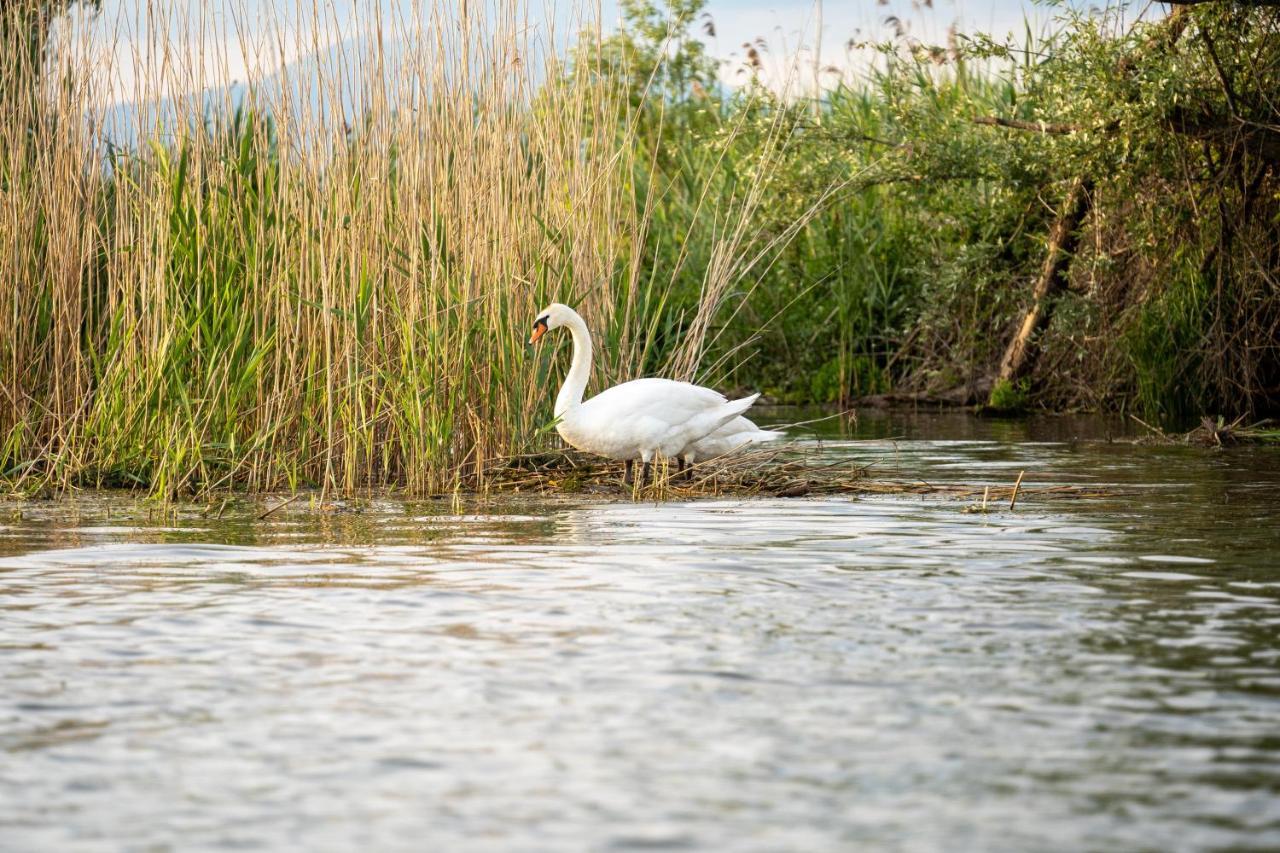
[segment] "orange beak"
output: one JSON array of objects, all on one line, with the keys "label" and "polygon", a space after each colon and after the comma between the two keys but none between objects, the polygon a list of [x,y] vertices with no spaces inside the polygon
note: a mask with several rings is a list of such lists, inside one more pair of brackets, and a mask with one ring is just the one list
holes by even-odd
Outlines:
[{"label": "orange beak", "polygon": [[535,323],[533,331],[529,340],[530,345],[537,343],[547,331],[547,325],[544,321],[540,320]]}]

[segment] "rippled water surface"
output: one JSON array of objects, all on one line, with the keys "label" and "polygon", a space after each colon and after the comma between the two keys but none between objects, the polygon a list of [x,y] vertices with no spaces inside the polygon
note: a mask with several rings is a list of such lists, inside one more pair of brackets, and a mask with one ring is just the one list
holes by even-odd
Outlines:
[{"label": "rippled water surface", "polygon": [[1212,451],[1106,443],[1106,424],[1066,420],[1013,424],[960,418],[890,416],[863,422],[852,437],[824,442],[829,458],[872,462],[876,476],[908,481],[1008,484],[1024,469],[1028,486],[1082,482],[1123,492],[1105,498],[1027,501],[977,514],[969,501],[914,496],[641,504],[527,500],[466,507],[375,502],[318,513],[301,501],[259,522],[245,506],[159,518],[132,497],[0,507],[0,848],[18,850],[269,848],[323,850],[522,849],[986,850],[1280,848],[1280,453],[1273,449]]}]

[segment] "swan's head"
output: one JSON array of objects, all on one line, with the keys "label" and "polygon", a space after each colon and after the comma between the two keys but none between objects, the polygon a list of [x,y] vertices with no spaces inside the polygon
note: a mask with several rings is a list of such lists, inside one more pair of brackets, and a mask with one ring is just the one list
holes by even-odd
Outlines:
[{"label": "swan's head", "polygon": [[560,303],[552,303],[540,312],[534,323],[529,343],[534,344],[538,342],[547,331],[565,325],[575,313],[571,308]]}]

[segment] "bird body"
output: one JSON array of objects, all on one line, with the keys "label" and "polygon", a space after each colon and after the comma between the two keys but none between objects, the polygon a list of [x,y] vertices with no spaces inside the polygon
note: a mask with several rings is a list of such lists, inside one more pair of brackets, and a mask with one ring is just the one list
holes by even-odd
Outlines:
[{"label": "bird body", "polygon": [[712,390],[687,383],[663,379],[645,378],[617,385],[562,413],[557,428],[561,436],[573,447],[613,459],[638,459],[647,463],[657,455],[672,458],[679,456],[693,443],[707,436],[748,409],[759,395],[732,401]]},{"label": "bird body", "polygon": [[547,330],[566,325],[573,335],[574,359],[556,400],[557,431],[572,447],[609,458],[648,463],[658,456],[670,458],[709,458],[750,442],[755,435],[777,435],[759,430],[741,415],[758,399],[758,394],[731,401],[714,390],[685,382],[656,378],[637,379],[607,389],[584,402],[583,397],[590,371],[591,339],[584,321],[572,308],[555,302],[538,316],[530,343],[535,343]]}]

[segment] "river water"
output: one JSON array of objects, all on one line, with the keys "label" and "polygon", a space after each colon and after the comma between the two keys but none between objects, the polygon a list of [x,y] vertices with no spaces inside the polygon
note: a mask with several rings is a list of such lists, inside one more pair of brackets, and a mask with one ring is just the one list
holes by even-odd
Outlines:
[{"label": "river water", "polygon": [[87,496],[61,503],[0,505],[0,850],[576,850],[581,849],[988,850],[1280,848],[1280,453],[1275,449],[1200,450],[1106,442],[1116,425],[1068,418],[1015,423],[903,414],[866,418],[843,436],[829,429],[822,453],[872,464],[878,478],[1007,485],[1023,470],[1029,486],[1075,483],[1114,487],[1121,495],[973,508],[972,501],[933,497],[713,500],[655,505],[547,499],[465,506],[374,501],[319,513],[300,501],[261,521],[236,504],[217,521],[192,509],[162,519],[133,497]]}]

